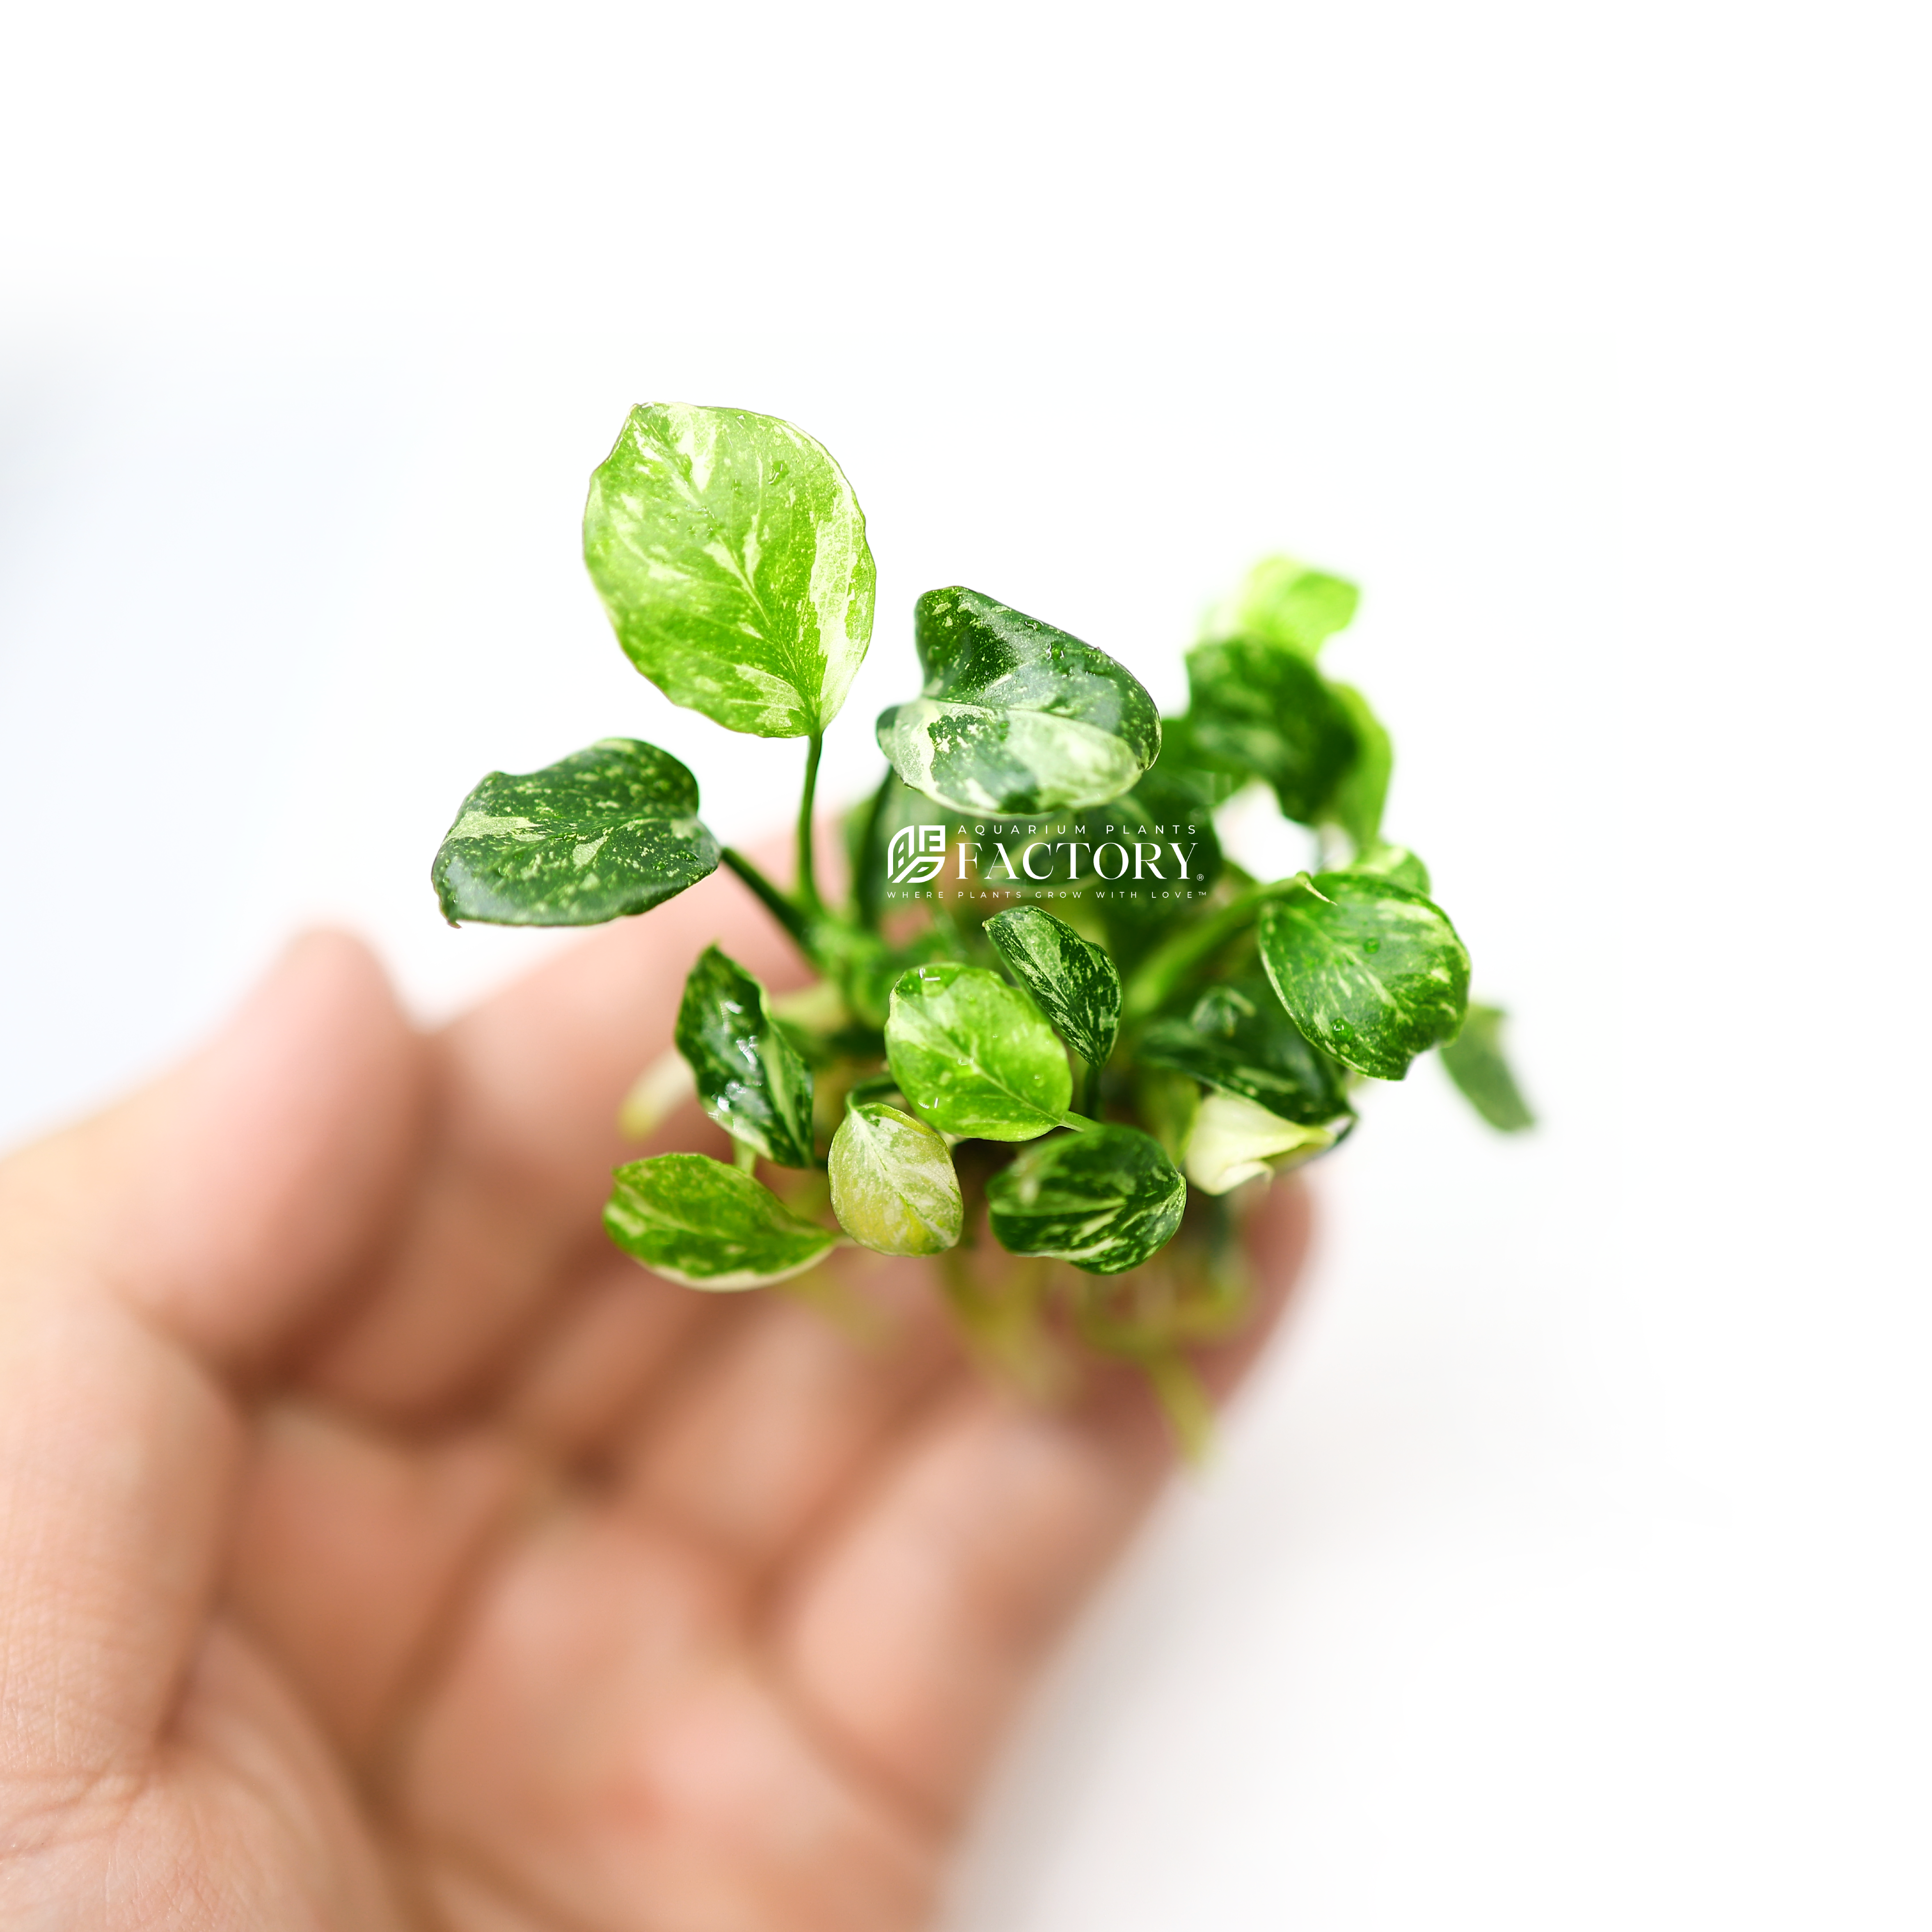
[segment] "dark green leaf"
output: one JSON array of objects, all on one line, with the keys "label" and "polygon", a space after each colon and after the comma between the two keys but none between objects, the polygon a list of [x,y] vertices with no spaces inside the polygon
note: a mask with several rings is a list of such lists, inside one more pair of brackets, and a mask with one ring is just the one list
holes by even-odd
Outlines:
[{"label": "dark green leaf", "polygon": [[882,713],[877,729],[880,746],[903,782],[956,810],[985,813],[1034,813],[1102,803],[1126,792],[1160,750],[1160,722],[1150,698],[1124,666],[1078,639],[961,586],[925,593],[916,605],[916,638],[926,682],[920,698]]},{"label": "dark green leaf", "polygon": [[838,711],[871,638],[876,574],[859,505],[838,466],[818,442],[785,422],[742,411],[661,403],[634,409],[610,454],[593,474],[584,525],[584,558],[627,656],[670,698],[736,731],[782,738],[822,730]]},{"label": "dark green leaf", "polygon": [[1534,1124],[1534,1117],[1520,1093],[1504,1053],[1502,1036],[1504,1012],[1490,1005],[1471,1004],[1460,1034],[1442,1046],[1439,1055],[1452,1080],[1484,1120],[1502,1132],[1524,1131]]},{"label": "dark green leaf", "polygon": [[1241,586],[1211,618],[1207,634],[1212,639],[1240,636],[1294,651],[1312,660],[1328,638],[1348,626],[1357,611],[1360,593],[1355,585],[1283,555],[1265,558],[1252,570]]},{"label": "dark green leaf", "polygon": [[1354,857],[1343,870],[1354,874],[1383,878],[1426,898],[1430,890],[1430,877],[1426,866],[1417,854],[1404,847],[1378,842]]},{"label": "dark green leaf", "polygon": [[654,1272],[682,1285],[710,1290],[734,1290],[764,1286],[797,1275],[818,1263],[838,1242],[831,1231],[799,1219],[752,1176],[700,1154],[674,1153],[629,1162],[615,1170],[613,1192],[603,1213],[605,1230],[618,1246]]},{"label": "dark green leaf", "polygon": [[1119,1025],[1122,994],[1119,974],[1104,950],[1082,938],[1066,922],[1035,906],[1008,909],[986,922],[982,929],[1002,959],[1084,1060],[1094,1066],[1103,1065],[1111,1053]]},{"label": "dark green leaf", "polygon": [[1223,768],[1262,778],[1273,786],[1285,815],[1310,824],[1321,815],[1357,754],[1357,736],[1344,706],[1306,657],[1278,645],[1240,638],[1197,646],[1186,659],[1191,697],[1188,726],[1196,754]]},{"label": "dark green leaf", "polygon": [[1135,1054],[1137,1060],[1185,1072],[1222,1092],[1244,1096],[1287,1120],[1321,1126],[1348,1112],[1345,1072],[1335,1061],[1311,1045],[1288,1016],[1268,980],[1258,971],[1203,991],[1186,1017],[1158,1020],[1144,1034]]},{"label": "dark green leaf", "polygon": [[[946,852],[945,826],[937,818],[933,801],[905,785],[890,769],[871,798],[847,816],[846,826],[847,852],[853,882],[854,905],[862,922],[875,926],[886,904],[885,892],[890,875],[896,871],[926,886],[940,875],[932,867],[936,859],[942,869]],[[939,826],[937,840],[928,833],[922,844],[910,829],[930,824]]]},{"label": "dark green leaf", "polygon": [[1096,1274],[1114,1274],[1140,1264],[1164,1245],[1179,1226],[1186,1201],[1186,1182],[1156,1141],[1134,1127],[1106,1124],[1029,1147],[986,1184],[990,1223],[996,1239],[1014,1254],[1048,1256]]},{"label": "dark green leaf", "polygon": [[698,818],[698,788],[692,773],[671,754],[636,740],[607,739],[532,774],[490,773],[470,794],[434,860],[431,877],[446,919],[526,926],[586,926],[647,910],[711,873],[719,862],[719,846]]},{"label": "dark green leaf", "polygon": [[963,1201],[950,1154],[941,1136],[929,1126],[884,1102],[871,1102],[848,1108],[832,1141],[828,1162],[832,1205],[841,1224],[861,1245],[892,1256],[931,1255],[952,1248],[958,1241],[963,1223]]},{"label": "dark green leaf", "polygon": [[717,1125],[777,1166],[802,1168],[813,1165],[812,1075],[772,1016],[764,989],[758,981],[714,945],[701,955],[688,977],[674,1031],[675,1044],[692,1068],[701,1106]]},{"label": "dark green leaf", "polygon": [[893,987],[885,1030],[890,1066],[902,1091],[929,1124],[956,1136],[1006,1141],[1030,1140],[1059,1124],[1072,1100],[1071,1077],[1064,1050],[1032,1003],[987,969],[942,962],[909,970]]},{"label": "dark green leaf", "polygon": [[1328,688],[1347,716],[1355,736],[1356,751],[1327,802],[1326,814],[1346,832],[1359,854],[1377,844],[1393,766],[1392,744],[1388,733],[1360,692],[1346,684],[1330,682]]},{"label": "dark green leaf", "polygon": [[1298,1028],[1332,1056],[1374,1078],[1400,1079],[1414,1056],[1455,1034],[1462,1022],[1469,978],[1469,958],[1446,916],[1431,901],[1384,880],[1347,872],[1325,872],[1264,907],[1259,925],[1260,951],[1270,978]]}]

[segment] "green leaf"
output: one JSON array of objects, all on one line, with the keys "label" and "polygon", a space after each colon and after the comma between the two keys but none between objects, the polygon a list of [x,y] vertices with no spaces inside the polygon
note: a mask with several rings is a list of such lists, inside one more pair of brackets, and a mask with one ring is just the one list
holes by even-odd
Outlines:
[{"label": "green leaf", "polygon": [[1091,1066],[1103,1065],[1111,1053],[1120,1023],[1122,992],[1120,975],[1105,950],[1082,938],[1066,922],[1036,907],[1024,906],[1004,911],[984,923],[982,930],[999,956],[1084,1060]]},{"label": "green leaf", "polygon": [[700,1103],[712,1121],[776,1165],[798,1168],[813,1166],[812,1075],[773,1016],[764,990],[757,980],[713,944],[700,957],[687,978],[674,1031],[674,1042],[693,1070]]},{"label": "green leaf", "polygon": [[1378,842],[1352,860],[1346,867],[1340,868],[1352,874],[1382,878],[1426,898],[1431,886],[1428,868],[1418,856],[1406,848]]},{"label": "green leaf", "polygon": [[838,1244],[837,1234],[792,1214],[770,1190],[748,1174],[703,1154],[674,1153],[629,1162],[614,1170],[613,1192],[603,1213],[605,1229],[615,1244],[655,1273],[684,1286],[711,1290],[735,1290],[764,1286],[798,1275],[814,1265]]},{"label": "green leaf", "polygon": [[1328,800],[1325,814],[1347,832],[1359,854],[1373,848],[1378,841],[1394,764],[1390,737],[1360,693],[1351,686],[1330,682],[1328,688],[1346,716],[1356,738],[1356,752]]},{"label": "green leaf", "polygon": [[842,1226],[862,1246],[894,1256],[932,1255],[953,1247],[960,1238],[964,1211],[960,1187],[945,1141],[933,1128],[886,1103],[874,1102],[848,1108],[832,1141],[828,1161],[832,1207]]},{"label": "green leaf", "polygon": [[608,738],[532,774],[490,773],[468,796],[434,860],[431,877],[446,919],[530,926],[586,926],[647,910],[710,874],[719,863],[719,846],[698,818],[698,786],[688,768],[668,753],[640,740]]},{"label": "green leaf", "polygon": [[1442,1047],[1439,1057],[1453,1081],[1485,1122],[1504,1132],[1522,1131],[1534,1125],[1534,1117],[1521,1094],[1504,1054],[1501,1034],[1505,1016],[1502,1010],[1487,1005],[1471,1004],[1460,1034]]},{"label": "green leaf", "polygon": [[875,926],[886,907],[885,891],[896,859],[899,871],[922,886],[941,875],[947,850],[945,826],[939,824],[937,840],[928,833],[924,843],[910,837],[901,841],[896,852],[894,841],[910,828],[935,824],[934,802],[907,785],[890,769],[872,797],[848,815],[844,826],[855,910],[862,923]]},{"label": "green leaf", "polygon": [[1161,1018],[1149,1027],[1135,1054],[1136,1060],[1184,1072],[1222,1093],[1244,1096],[1283,1119],[1306,1125],[1322,1125],[1348,1112],[1346,1074],[1335,1061],[1311,1045],[1288,1017],[1267,978],[1258,972],[1204,990],[1185,1018]]},{"label": "green leaf", "polygon": [[1178,1227],[1186,1202],[1186,1184],[1156,1141],[1138,1130],[1117,1124],[1095,1126],[1028,1148],[986,1184],[990,1222],[994,1236],[1011,1252],[1060,1258],[1094,1274],[1116,1274],[1140,1264],[1164,1245]]},{"label": "green leaf", "polygon": [[611,453],[593,474],[584,521],[584,559],[627,656],[673,702],[697,710],[731,730],[774,738],[820,732],[838,712],[870,640],[876,576],[860,507],[836,462],[817,441],[780,419],[742,411],[660,403],[634,409]]},{"label": "green leaf", "polygon": [[1160,746],[1160,724],[1151,698],[1124,666],[1078,639],[961,586],[926,592],[916,604],[916,640],[926,680],[920,698],[883,712],[878,724],[878,744],[904,782],[958,812],[1031,813],[1100,804],[1124,794],[1155,758]]},{"label": "green leaf", "polygon": [[1212,1196],[1225,1194],[1246,1181],[1267,1175],[1275,1162],[1294,1166],[1334,1145],[1337,1136],[1326,1128],[1286,1120],[1238,1094],[1216,1093],[1205,1098],[1196,1115],[1186,1144],[1184,1168],[1190,1183]]},{"label": "green leaf", "polygon": [[1360,596],[1356,585],[1285,556],[1274,556],[1258,562],[1234,595],[1210,616],[1204,634],[1211,639],[1240,636],[1293,651],[1312,660],[1327,638],[1352,622]]},{"label": "green leaf", "polygon": [[1358,739],[1345,706],[1305,656],[1258,640],[1239,638],[1197,646],[1186,658],[1192,700],[1187,721],[1196,754],[1222,767],[1262,778],[1274,787],[1285,816],[1311,824],[1320,816],[1358,754]]},{"label": "green leaf", "polygon": [[911,968],[893,986],[885,1030],[889,1064],[901,1090],[930,1124],[954,1136],[1004,1141],[1030,1140],[1059,1124],[1072,1097],[1070,1071],[1059,1042],[1032,1003],[987,969],[940,961]]},{"label": "green leaf", "polygon": [[1307,1037],[1336,1058],[1373,1078],[1400,1079],[1414,1056],[1455,1034],[1462,1022],[1469,979],[1468,956],[1446,916],[1431,901],[1386,881],[1346,872],[1325,872],[1264,907],[1259,924],[1260,952],[1270,978],[1295,1024]]}]

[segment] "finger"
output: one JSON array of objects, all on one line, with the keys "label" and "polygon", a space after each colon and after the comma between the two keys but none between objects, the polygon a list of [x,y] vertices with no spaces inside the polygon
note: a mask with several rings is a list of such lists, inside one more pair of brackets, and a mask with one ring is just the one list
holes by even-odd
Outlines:
[{"label": "finger", "polygon": [[337,1295],[386,1229],[410,1179],[424,1120],[422,1050],[368,950],[346,935],[322,932],[298,939],[216,1040],[178,1069],[112,1111],[24,1150],[0,1166],[0,1237],[11,1266],[107,1286],[214,1361],[228,1366],[260,1360]]},{"label": "finger", "polygon": [[[435,1153],[391,1265],[364,1309],[315,1352],[310,1374],[320,1391],[382,1415],[419,1417],[474,1397],[532,1346],[578,1270],[603,1250],[597,1223],[613,1166],[645,1150],[623,1143],[615,1127],[621,1097],[640,1070],[668,1049],[684,978],[697,954],[715,938],[775,988],[802,982],[803,966],[734,877],[721,872],[644,920],[622,922],[562,956],[445,1030],[434,1051]],[[682,1120],[651,1145],[686,1144],[697,1137]]]},{"label": "finger", "polygon": [[754,1573],[775,1564],[831,1510],[879,1445],[942,1375],[959,1366],[930,1268],[925,1264],[855,1253],[839,1256],[808,1280],[852,1299],[844,1318],[787,1297],[770,1296],[740,1310],[644,1416],[625,1461],[624,1498],[628,1508],[682,1526]]},{"label": "finger", "polygon": [[315,1411],[280,1405],[262,1417],[243,1490],[226,1574],[226,1595],[237,1617],[279,1661],[330,1736],[353,1758],[366,1753],[406,1694],[416,1671],[433,1651],[481,1556],[510,1515],[526,1481],[526,1471],[506,1441],[472,1430],[431,1444],[406,1447]]},{"label": "finger", "polygon": [[[910,1442],[873,1496],[802,1572],[777,1621],[774,1645],[780,1670],[814,1720],[881,1778],[933,1817],[956,1817],[1048,1648],[1144,1511],[1172,1462],[1144,1394],[1114,1383],[1083,1409],[1058,1412],[1022,1405],[984,1387],[965,1388]],[[1307,1226],[1304,1193],[1292,1184],[1278,1187],[1255,1218],[1253,1247],[1277,1296],[1299,1260]],[[1224,1382],[1260,1344],[1255,1334],[1217,1364]]]}]

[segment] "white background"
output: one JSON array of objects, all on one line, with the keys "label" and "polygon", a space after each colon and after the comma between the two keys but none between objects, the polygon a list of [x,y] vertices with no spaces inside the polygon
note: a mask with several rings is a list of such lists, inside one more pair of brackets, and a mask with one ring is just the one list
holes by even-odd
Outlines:
[{"label": "white background", "polygon": [[952,1932],[1924,1925],[1932,1917],[1928,1270],[1923,1257],[1928,458],[1926,64],[1904,7],[449,8],[22,9],[0,40],[0,749],[9,831],[0,904],[0,1136],[18,1136],[98,1100],[190,1042],[304,919],[344,919],[371,934],[426,1017],[522,970],[550,938],[440,926],[424,873],[456,800],[486,766],[526,769],[612,730],[663,741],[693,764],[725,837],[783,815],[796,756],[673,710],[616,652],[575,554],[584,479],[638,400],[722,401],[797,419],[840,458],[865,503],[881,574],[878,637],[827,754],[832,789],[855,796],[878,769],[869,719],[910,689],[909,604],[931,584],[970,582],[1114,651],[1171,702],[1197,608],[1260,551],[1289,547],[1364,582],[1365,614],[1334,659],[1372,694],[1400,747],[1390,830],[1422,849],[1515,1036],[1544,1128],[1519,1143],[1486,1136],[1424,1066],[1318,1177],[1323,1231],[1310,1294],[1202,1480],[1179,1495],[1077,1640],[987,1807],[961,1875]]}]

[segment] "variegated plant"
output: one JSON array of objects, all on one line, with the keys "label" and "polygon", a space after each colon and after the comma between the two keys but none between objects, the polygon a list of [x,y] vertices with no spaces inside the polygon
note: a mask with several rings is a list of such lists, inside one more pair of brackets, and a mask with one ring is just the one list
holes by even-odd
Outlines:
[{"label": "variegated plant", "polygon": [[[1397,1080],[1431,1048],[1485,1120],[1507,1132],[1531,1124],[1501,1050],[1498,1010],[1468,1005],[1469,959],[1415,854],[1383,838],[1390,740],[1360,693],[1323,676],[1318,652],[1354,615],[1354,587],[1284,557],[1268,559],[1214,614],[1188,658],[1189,710],[1166,721],[1128,670],[1094,646],[962,586],[926,592],[914,610],[922,688],[878,722],[889,772],[846,824],[853,885],[842,905],[822,897],[813,857],[820,748],[870,642],[875,573],[856,497],[827,452],[790,424],[744,412],[662,404],[636,409],[592,482],[584,525],[585,559],[626,655],[670,698],[737,732],[808,741],[793,886],[784,890],[704,827],[692,775],[665,751],[610,738],[527,776],[492,772],[466,798],[433,868],[449,920],[578,926],[646,911],[724,863],[750,886],[814,969],[814,988],[780,1004],[715,946],[692,969],[675,1026],[676,1060],[645,1071],[626,1112],[640,1133],[689,1091],[733,1141],[735,1162],[669,1153],[620,1166],[604,1219],[611,1239],[652,1271],[694,1288],[735,1291],[789,1281],[848,1241],[890,1255],[934,1256],[968,1331],[1010,1365],[1072,1337],[1141,1364],[1184,1434],[1202,1414],[1185,1351],[1240,1322],[1246,1297],[1234,1222],[1248,1185],[1334,1147],[1352,1127],[1359,1080]],[[1266,883],[1223,856],[1214,825],[1218,808],[1256,784],[1311,832],[1311,868]],[[962,1257],[986,1241],[1058,1266],[968,1268]]]}]

